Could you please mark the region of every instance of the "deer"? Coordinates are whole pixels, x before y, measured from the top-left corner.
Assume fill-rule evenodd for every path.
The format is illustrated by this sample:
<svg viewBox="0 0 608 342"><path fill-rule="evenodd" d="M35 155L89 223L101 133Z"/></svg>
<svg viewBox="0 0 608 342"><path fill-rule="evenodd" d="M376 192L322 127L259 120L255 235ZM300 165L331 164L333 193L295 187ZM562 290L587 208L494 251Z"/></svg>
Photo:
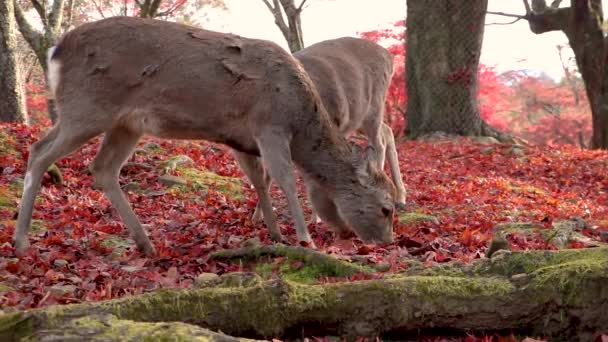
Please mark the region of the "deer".
<svg viewBox="0 0 608 342"><path fill-rule="evenodd" d="M293 55L303 66L315 85L323 103L333 122L342 136L347 137L356 132L362 133L368 140L376 152L377 167L383 170L387 158L391 175L397 191L395 208L405 207L406 190L402 180L393 132L390 126L383 122L384 110L386 97L394 69L392 54L381 46L368 40L351 37L342 37L334 39L322 41L294 53ZM315 207L322 206L324 202L318 199L319 195L309 195L309 200L313 205L310 223L320 222L320 217L315 214ZM259 222L266 213L262 207L261 202L258 202L251 220ZM271 179L266 172L263 191L268 191ZM343 223L334 223L334 228L343 229L335 226L345 227ZM317 188L311 188L309 193L321 191ZM263 168L256 166L256 171ZM312 203L314 198L316 203Z"/></svg>
<svg viewBox="0 0 608 342"><path fill-rule="evenodd" d="M225 145L235 151L244 166L260 157L270 176L279 186L286 197L298 240L314 248L297 196L293 164L305 175L310 187L324 189L321 199L333 202L334 213L364 241L371 243L392 243L395 186L383 171L376 168L374 148L356 149L335 129L314 84L301 65L290 53L274 42L207 30L182 24L150 19L118 16L84 24L64 34L56 45L47 50L49 90L57 105L58 119L45 135L31 146L24 178L24 186L12 241L17 255L29 249L28 234L35 198L39 192L43 174L52 163L76 150L90 140L104 134L99 149L89 168L94 178L94 187L102 191L116 210L140 251L153 257L157 252L119 185L120 170L144 135L167 139L201 140ZM264 217L272 241L281 241L282 237L274 216L269 214ZM269 197L262 195L259 200L267 213L272 210ZM254 185L261 187L265 178L252 176Z"/></svg>

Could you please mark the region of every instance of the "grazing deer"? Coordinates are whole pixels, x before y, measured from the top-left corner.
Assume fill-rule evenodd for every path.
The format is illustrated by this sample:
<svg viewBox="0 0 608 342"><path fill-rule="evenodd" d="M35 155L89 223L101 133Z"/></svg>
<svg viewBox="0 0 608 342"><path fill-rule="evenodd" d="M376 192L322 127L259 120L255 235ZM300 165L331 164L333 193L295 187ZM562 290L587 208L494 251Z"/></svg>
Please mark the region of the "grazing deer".
<svg viewBox="0 0 608 342"><path fill-rule="evenodd" d="M299 240L312 243L297 196L292 161L315 186L322 186L341 218L366 242L391 242L395 188L389 178L374 165L372 148L363 153L350 147L348 143L334 128L313 83L298 62L284 49L272 42L210 31L159 20L128 17L114 17L82 25L64 35L56 46L48 50L49 86L58 107L58 120L45 136L31 146L13 243L18 254L29 246L27 237L35 198L39 191L43 172L57 159L70 153L100 134L106 133L97 155L89 167L95 178L95 186L103 191L119 214L141 250L150 255L156 254L154 248L119 186L118 176L121 168L143 135L179 139L196 139L225 144L238 152L241 161L261 157L269 173L286 195ZM274 241L282 238L273 215L266 215L265 220ZM259 197L263 208L272 209L268 195Z"/></svg>
<svg viewBox="0 0 608 342"><path fill-rule="evenodd" d="M377 152L376 158L378 167L383 170L386 154L390 171L397 190L396 206L404 206L406 193L402 179L392 129L383 122L384 108L387 93L393 73L393 55L382 47L367 40L349 37L335 39L319 42L293 54L299 60L314 83L330 118L343 136L347 137L356 131L363 133ZM263 212L260 200L253 215L253 220L260 221ZM265 190L270 186L270 177L266 174ZM313 209L312 222L316 216ZM309 199L317 198L312 193Z"/></svg>

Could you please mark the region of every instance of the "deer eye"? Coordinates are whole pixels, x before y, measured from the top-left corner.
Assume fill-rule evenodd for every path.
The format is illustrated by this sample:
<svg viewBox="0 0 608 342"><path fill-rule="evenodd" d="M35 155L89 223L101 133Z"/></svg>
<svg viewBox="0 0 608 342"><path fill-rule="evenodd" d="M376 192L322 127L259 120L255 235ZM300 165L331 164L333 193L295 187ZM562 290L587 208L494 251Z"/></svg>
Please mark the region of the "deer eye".
<svg viewBox="0 0 608 342"><path fill-rule="evenodd" d="M391 208L383 207L382 210L382 212L385 217L389 217L392 213L392 209Z"/></svg>

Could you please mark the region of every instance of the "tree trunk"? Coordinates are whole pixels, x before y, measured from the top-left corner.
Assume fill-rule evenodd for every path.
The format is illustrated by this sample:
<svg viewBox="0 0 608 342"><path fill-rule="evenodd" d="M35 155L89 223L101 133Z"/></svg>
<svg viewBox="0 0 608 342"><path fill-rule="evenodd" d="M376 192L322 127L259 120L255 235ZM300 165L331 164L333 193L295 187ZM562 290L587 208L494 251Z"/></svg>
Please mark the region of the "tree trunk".
<svg viewBox="0 0 608 342"><path fill-rule="evenodd" d="M528 8L526 18L529 22L530 30L536 34L554 31L561 31L566 35L574 53L576 62L585 84L586 93L592 112L593 133L591 143L592 148L608 149L608 69L606 65L608 61L608 49L603 30L604 22L602 4L601 0L572 0L570 7L556 8L544 5L535 11Z"/></svg>
<svg viewBox="0 0 608 342"><path fill-rule="evenodd" d="M33 51L44 72L46 81L48 67L46 57L47 50L54 45L60 33L61 27L63 20L64 0L55 0L50 11L45 8L39 8L35 7L40 17L47 19L42 20L43 24L43 32L37 31L28 21L19 5L17 0L13 0L15 16L20 31L26 41ZM47 97L47 102L50 120L55 123L57 115L53 100Z"/></svg>
<svg viewBox="0 0 608 342"><path fill-rule="evenodd" d="M283 339L330 335L339 335L347 338L384 336L390 339L414 339L429 332L442 331L442 335L463 336L466 332L541 335L555 341L591 341L594 335L608 329L608 289L605 285L608 280L608 248L551 251L498 252L490 259L480 259L469 265L450 263L428 268L413 261L405 273L375 280L314 285L307 285L279 279L264 281L255 274L231 273L202 282L199 289L166 289L147 294L103 302L58 306L0 315L0 339L36 338L40 340L75 340L84 337L90 340L115 340L136 334L157 334L162 328L179 334L184 340L204 333L197 326L236 336ZM301 269L312 270L309 264Z"/></svg>
<svg viewBox="0 0 608 342"><path fill-rule="evenodd" d="M485 123L481 120L477 101L478 83L478 68L484 32L485 14L488 4L487 0L463 0L429 1L408 0L407 5L407 22L406 39L408 47L406 63L407 90L406 129L408 136L414 138L437 131L461 135L482 135Z"/></svg>
<svg viewBox="0 0 608 342"><path fill-rule="evenodd" d="M27 117L23 84L21 74L16 55L16 27L14 17L14 9L12 1L2 1L0 4L0 122L27 122Z"/></svg>

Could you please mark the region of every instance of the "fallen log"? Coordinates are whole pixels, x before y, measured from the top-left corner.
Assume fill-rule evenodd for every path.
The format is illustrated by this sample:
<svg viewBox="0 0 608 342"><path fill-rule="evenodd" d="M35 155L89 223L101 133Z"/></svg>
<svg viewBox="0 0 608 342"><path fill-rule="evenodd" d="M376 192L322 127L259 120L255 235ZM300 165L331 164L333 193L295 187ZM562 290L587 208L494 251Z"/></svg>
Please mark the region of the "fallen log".
<svg viewBox="0 0 608 342"><path fill-rule="evenodd" d="M549 337L553 341L590 341L598 333L608 331L608 247L573 250L510 252L498 251L492 259L481 259L471 264L451 263L426 268L415 262L405 273L375 280L326 284L306 285L279 279L264 280L245 274L249 279L234 286L235 273L226 277L230 282L215 281L213 286L199 289L165 289L142 295L101 302L56 306L0 315L0 340L4 341L51 336L60 336L61 332L82 329L92 320L91 336L96 336L99 326L120 326L127 320L129 325L157 328L159 323L190 336L208 333L197 326L231 335L252 338L300 338L304 336L340 335L351 340L360 336L372 337L380 335L414 337L431 329L444 329L454 335L469 332L504 332Z"/></svg>

